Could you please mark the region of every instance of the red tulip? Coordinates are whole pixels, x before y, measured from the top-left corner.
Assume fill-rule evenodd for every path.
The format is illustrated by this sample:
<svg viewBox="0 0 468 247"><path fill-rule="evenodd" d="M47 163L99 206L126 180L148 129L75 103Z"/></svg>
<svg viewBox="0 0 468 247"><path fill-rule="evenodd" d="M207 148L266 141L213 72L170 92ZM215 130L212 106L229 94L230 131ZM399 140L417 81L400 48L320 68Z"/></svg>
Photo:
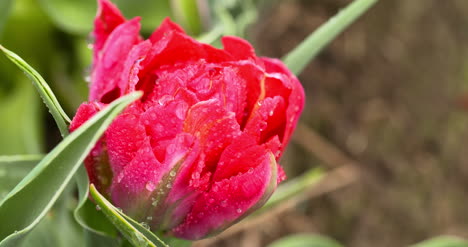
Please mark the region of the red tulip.
<svg viewBox="0 0 468 247"><path fill-rule="evenodd" d="M197 239L221 231L263 205L281 181L285 179L284 171L277 163L291 136L304 104L304 93L300 82L279 60L255 56L253 47L247 42L237 37L223 37L223 50L201 43L186 35L178 25L166 19L146 41L139 34L139 17L126 21L117 8L107 0L99 0L99 9L95 24L94 62L92 71L89 103L82 104L72 122L71 130L75 129L110 102L123 95L136 90L144 91L144 96L130 106L116 118L85 162L90 181L119 208L138 221L147 223L153 230L162 231L184 239Z"/></svg>

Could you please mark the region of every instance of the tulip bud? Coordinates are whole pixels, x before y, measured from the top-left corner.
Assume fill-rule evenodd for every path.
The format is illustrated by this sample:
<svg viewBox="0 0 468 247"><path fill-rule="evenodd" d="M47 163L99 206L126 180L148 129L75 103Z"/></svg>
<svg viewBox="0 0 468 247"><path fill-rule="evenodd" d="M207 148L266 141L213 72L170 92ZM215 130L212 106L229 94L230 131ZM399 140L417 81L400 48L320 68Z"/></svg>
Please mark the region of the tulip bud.
<svg viewBox="0 0 468 247"><path fill-rule="evenodd" d="M145 95L117 117L94 148L85 162L90 181L119 208L137 221L146 223L152 229L185 239L199 239L223 230L263 205L286 175L277 164L292 134L304 104L304 91L298 80L279 60L257 57L250 43L235 37L223 37L223 50L198 42L185 34L179 26L167 18L146 41L139 34L139 18L126 21L116 7L106 0L99 0L99 8L94 31L95 40L89 102L80 106L72 122L71 130L75 129L110 102L123 95L136 90L142 90Z"/></svg>

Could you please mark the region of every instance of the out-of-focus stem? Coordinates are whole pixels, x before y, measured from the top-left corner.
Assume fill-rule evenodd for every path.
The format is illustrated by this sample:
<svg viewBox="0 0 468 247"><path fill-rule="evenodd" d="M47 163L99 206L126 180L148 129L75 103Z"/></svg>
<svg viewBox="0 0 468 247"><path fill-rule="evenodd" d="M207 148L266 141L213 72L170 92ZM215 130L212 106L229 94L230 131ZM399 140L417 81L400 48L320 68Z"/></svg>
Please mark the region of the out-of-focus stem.
<svg viewBox="0 0 468 247"><path fill-rule="evenodd" d="M343 31L358 18L367 11L371 7L379 0L356 0L342 10L328 21L311 34L295 48L282 59L295 75L300 74L307 64L327 45L332 41Z"/></svg>

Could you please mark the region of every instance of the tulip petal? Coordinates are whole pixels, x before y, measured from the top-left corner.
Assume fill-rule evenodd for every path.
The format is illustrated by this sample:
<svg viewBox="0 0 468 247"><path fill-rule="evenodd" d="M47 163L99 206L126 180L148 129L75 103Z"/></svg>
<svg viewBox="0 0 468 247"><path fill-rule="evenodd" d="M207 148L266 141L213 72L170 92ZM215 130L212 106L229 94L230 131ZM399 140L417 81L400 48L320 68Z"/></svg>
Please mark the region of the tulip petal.
<svg viewBox="0 0 468 247"><path fill-rule="evenodd" d="M160 40L165 36L166 36L171 32L176 32L185 33L183 29L177 24L173 22L168 17L163 20L161 24L152 34L149 38L149 40L153 43L157 42Z"/></svg>
<svg viewBox="0 0 468 247"><path fill-rule="evenodd" d="M232 56L234 60L248 60L250 59L255 61L257 59L255 53L254 48L246 41L238 37L232 36L226 36L222 38L222 43L225 51L226 51Z"/></svg>
<svg viewBox="0 0 468 247"><path fill-rule="evenodd" d="M150 197L164 174L158 172L161 165L154 155L148 138L146 139L138 151L134 158L128 165L124 167L122 171L114 176L111 191L111 196L115 205L123 209L125 213L137 220L141 220L146 213L146 210L149 206L151 202Z"/></svg>
<svg viewBox="0 0 468 247"><path fill-rule="evenodd" d="M188 214L183 223L172 230L172 234L177 237L194 240L221 231L247 215L252 211L262 206L271 195L276 187L277 173L276 163L271 153L267 153L260 157L260 162L256 167L249 171L214 183L210 190L199 197Z"/></svg>
<svg viewBox="0 0 468 247"><path fill-rule="evenodd" d="M98 0L98 10L97 15L94 21L94 29L92 34L95 40L93 46L94 60L96 60L109 36L116 27L125 22L125 19L117 7L108 0Z"/></svg>
<svg viewBox="0 0 468 247"><path fill-rule="evenodd" d="M177 136L177 134L181 132L188 106L185 102L170 100L170 101L154 105L141 115L141 120L145 127L147 133L151 138L151 143L156 157L162 162L165 158L166 151L168 143Z"/></svg>
<svg viewBox="0 0 468 247"><path fill-rule="evenodd" d="M97 100L104 103L109 103L120 96L124 89L119 88L120 76L124 68L126 59L134 45L138 43L140 39L139 34L140 27L139 18L135 18L120 25L111 33L103 47L101 55L94 62L94 66L91 78L92 83L90 93L90 101Z"/></svg>
<svg viewBox="0 0 468 247"><path fill-rule="evenodd" d="M232 60L231 56L226 52L224 50L218 49L209 45L200 43L194 39L180 32L176 32L168 32L163 35L160 40L153 40L153 47L144 66L147 71L148 72L156 70L164 65L169 65L171 66L176 64L203 60L209 63L216 62L220 62Z"/></svg>
<svg viewBox="0 0 468 247"><path fill-rule="evenodd" d="M108 188L110 184L110 180L112 177L112 172L110 167L104 142L102 137L96 144L91 151L84 161L85 167L87 171L90 182L96 185L99 190L105 192ZM104 105L99 103L93 102L95 103L85 103L81 104L76 113L70 125L70 131L71 133L97 113L98 111L102 109Z"/></svg>
<svg viewBox="0 0 468 247"><path fill-rule="evenodd" d="M283 146L286 146L290 139L296 125L299 119L300 113L302 112L305 101L305 95L304 90L301 84L295 75L292 74L281 61L277 59L267 58L261 58L265 64L265 68L270 77L276 78L281 81L284 87L290 90L289 96L287 97L286 124L284 136L283 141L282 139ZM274 86L271 86L272 91L278 91L278 89L274 90ZM270 85L274 85L271 82Z"/></svg>
<svg viewBox="0 0 468 247"><path fill-rule="evenodd" d="M110 126L106 132L106 140L108 153L114 174L119 174L125 166L129 164L133 159L143 143L147 135L145 129L144 125L141 124L140 119L140 112L137 111L133 112L128 109L122 115L118 116Z"/></svg>
<svg viewBox="0 0 468 247"><path fill-rule="evenodd" d="M214 169L223 149L232 142L232 140L241 134L240 127L235 118L235 114L226 110L217 99L211 99L213 100L203 101L198 103L191 107L184 123L184 131L192 134L199 139L203 152L206 156L203 171L206 172L212 172Z"/></svg>

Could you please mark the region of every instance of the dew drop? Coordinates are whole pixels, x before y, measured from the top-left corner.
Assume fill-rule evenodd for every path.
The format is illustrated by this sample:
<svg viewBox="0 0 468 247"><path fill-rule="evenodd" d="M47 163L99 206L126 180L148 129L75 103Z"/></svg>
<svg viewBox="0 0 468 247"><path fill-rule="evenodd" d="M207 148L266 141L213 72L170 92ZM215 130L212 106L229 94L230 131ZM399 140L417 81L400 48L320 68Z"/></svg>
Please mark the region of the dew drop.
<svg viewBox="0 0 468 247"><path fill-rule="evenodd" d="M258 101L257 104L258 106L262 106L262 102Z"/></svg>
<svg viewBox="0 0 468 247"><path fill-rule="evenodd" d="M145 222L140 222L140 225L145 228L149 230L150 229L149 225Z"/></svg>
<svg viewBox="0 0 468 247"><path fill-rule="evenodd" d="M145 187L147 190L151 192L152 191L155 189L155 186L151 181L147 183Z"/></svg>
<svg viewBox="0 0 468 247"><path fill-rule="evenodd" d="M170 176L172 177L176 176L176 171L170 171Z"/></svg>
<svg viewBox="0 0 468 247"><path fill-rule="evenodd" d="M147 219L149 221L150 221L154 218L151 216L147 216L146 220Z"/></svg>
<svg viewBox="0 0 468 247"><path fill-rule="evenodd" d="M252 167L250 169L249 167L248 173L252 174L254 170Z"/></svg>
<svg viewBox="0 0 468 247"><path fill-rule="evenodd" d="M101 210L101 207L98 205L96 205L96 210L99 211Z"/></svg>
<svg viewBox="0 0 468 247"><path fill-rule="evenodd" d="M239 208L235 211L239 214L243 213L242 212L242 209Z"/></svg>
<svg viewBox="0 0 468 247"><path fill-rule="evenodd" d="M158 205L158 201L156 200L152 202L152 206L156 207Z"/></svg>
<svg viewBox="0 0 468 247"><path fill-rule="evenodd" d="M215 200L212 198L211 198L207 201L211 204L212 202L213 204Z"/></svg>
<svg viewBox="0 0 468 247"><path fill-rule="evenodd" d="M172 188L172 184L169 183L165 186L168 188Z"/></svg>
<svg viewBox="0 0 468 247"><path fill-rule="evenodd" d="M272 109L269 113L269 116L273 116L274 112Z"/></svg>

